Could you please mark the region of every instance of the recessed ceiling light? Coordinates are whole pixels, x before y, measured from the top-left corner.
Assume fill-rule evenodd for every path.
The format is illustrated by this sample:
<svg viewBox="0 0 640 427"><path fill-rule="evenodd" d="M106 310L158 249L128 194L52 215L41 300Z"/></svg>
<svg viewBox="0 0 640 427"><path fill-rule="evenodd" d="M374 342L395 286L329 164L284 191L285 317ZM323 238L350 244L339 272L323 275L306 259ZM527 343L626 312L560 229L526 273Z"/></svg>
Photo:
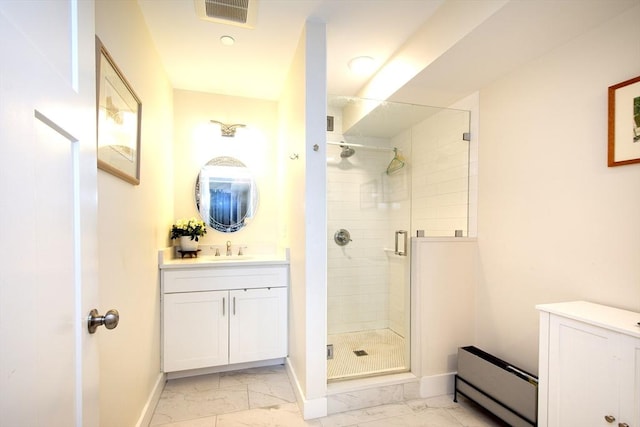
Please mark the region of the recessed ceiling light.
<svg viewBox="0 0 640 427"><path fill-rule="evenodd" d="M228 46L230 46L234 44L235 43L235 39L233 37L226 35L220 37L220 41L223 45Z"/></svg>
<svg viewBox="0 0 640 427"><path fill-rule="evenodd" d="M350 60L349 65L350 70L355 74L360 75L364 75L369 74L373 71L375 66L375 62L373 58L369 56L359 56L361 57L356 57Z"/></svg>

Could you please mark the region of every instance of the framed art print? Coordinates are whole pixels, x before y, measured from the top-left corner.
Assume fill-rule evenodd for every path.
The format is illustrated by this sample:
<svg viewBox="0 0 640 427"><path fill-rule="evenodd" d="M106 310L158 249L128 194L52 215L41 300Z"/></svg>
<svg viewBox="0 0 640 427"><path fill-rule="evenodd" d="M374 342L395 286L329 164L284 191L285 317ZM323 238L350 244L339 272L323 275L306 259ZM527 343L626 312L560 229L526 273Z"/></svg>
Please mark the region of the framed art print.
<svg viewBox="0 0 640 427"><path fill-rule="evenodd" d="M636 163L640 163L640 76L639 76L614 85L608 88L608 167Z"/></svg>
<svg viewBox="0 0 640 427"><path fill-rule="evenodd" d="M97 108L97 164L98 168L114 175L136 186L140 183L140 139L141 117L141 102L112 58L100 40L96 36Z"/></svg>

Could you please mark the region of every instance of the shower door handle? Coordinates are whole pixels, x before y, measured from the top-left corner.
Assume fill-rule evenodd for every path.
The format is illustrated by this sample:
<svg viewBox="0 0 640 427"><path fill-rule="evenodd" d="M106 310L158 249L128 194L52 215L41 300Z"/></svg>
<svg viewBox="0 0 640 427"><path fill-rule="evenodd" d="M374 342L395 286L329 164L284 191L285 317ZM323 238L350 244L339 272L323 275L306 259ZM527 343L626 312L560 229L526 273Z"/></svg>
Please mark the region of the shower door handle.
<svg viewBox="0 0 640 427"><path fill-rule="evenodd" d="M401 256L406 256L407 254L407 250L408 232L404 230L399 230L395 232L395 254ZM403 250L399 250L399 236L402 235L403 237Z"/></svg>

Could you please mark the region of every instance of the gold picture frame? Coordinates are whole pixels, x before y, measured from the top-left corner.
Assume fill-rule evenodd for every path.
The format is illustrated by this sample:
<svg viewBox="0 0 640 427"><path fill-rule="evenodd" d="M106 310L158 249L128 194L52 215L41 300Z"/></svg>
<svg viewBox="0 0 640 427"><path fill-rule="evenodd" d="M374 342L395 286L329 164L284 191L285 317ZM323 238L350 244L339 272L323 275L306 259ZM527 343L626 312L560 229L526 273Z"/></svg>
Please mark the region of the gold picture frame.
<svg viewBox="0 0 640 427"><path fill-rule="evenodd" d="M122 179L137 186L140 182L140 140L141 118L141 101L135 93L107 50L98 37L96 37L96 69L97 79L96 84L97 106L97 167Z"/></svg>
<svg viewBox="0 0 640 427"><path fill-rule="evenodd" d="M639 76L608 87L608 167L637 163L640 163L640 76Z"/></svg>

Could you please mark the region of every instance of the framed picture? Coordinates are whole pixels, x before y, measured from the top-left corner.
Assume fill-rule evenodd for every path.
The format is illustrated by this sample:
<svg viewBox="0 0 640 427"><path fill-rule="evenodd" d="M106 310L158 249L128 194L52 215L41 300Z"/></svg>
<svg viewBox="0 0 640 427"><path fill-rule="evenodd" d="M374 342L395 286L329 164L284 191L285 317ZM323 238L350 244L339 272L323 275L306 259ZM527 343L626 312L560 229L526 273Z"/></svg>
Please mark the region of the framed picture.
<svg viewBox="0 0 640 427"><path fill-rule="evenodd" d="M112 58L100 40L96 36L97 108L97 165L99 169L106 171L136 186L140 183L140 140L141 118L141 102Z"/></svg>
<svg viewBox="0 0 640 427"><path fill-rule="evenodd" d="M640 76L608 87L608 167L636 163L640 163Z"/></svg>

